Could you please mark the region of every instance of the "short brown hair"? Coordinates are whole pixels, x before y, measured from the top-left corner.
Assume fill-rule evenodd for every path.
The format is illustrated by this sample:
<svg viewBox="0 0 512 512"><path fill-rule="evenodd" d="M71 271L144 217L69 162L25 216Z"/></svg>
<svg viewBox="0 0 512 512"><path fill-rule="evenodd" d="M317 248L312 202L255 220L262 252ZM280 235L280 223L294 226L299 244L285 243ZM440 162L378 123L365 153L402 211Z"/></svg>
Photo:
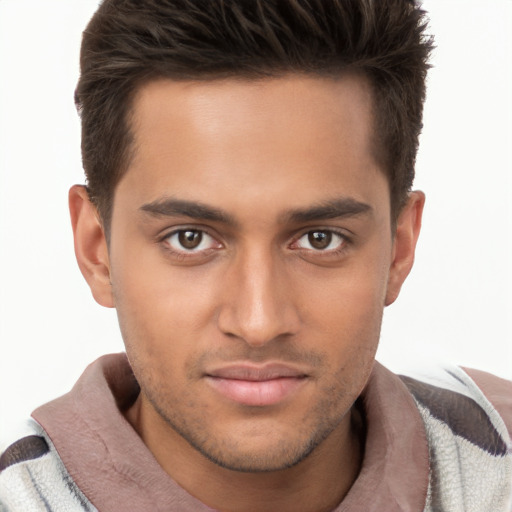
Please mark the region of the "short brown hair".
<svg viewBox="0 0 512 512"><path fill-rule="evenodd" d="M433 46L432 38L425 34L426 20L424 11L412 0L104 0L84 31L81 52L81 74L75 97L82 120L82 155L90 198L98 209L108 234L115 187L128 167L132 140L129 119L134 94L143 83L158 78L202 80L230 77L261 78L297 73L319 76L337 76L350 71L361 73L369 80L374 94L374 105L376 152L389 180L392 212L395 217L406 200L414 179L414 167L421 126L428 58Z"/></svg>

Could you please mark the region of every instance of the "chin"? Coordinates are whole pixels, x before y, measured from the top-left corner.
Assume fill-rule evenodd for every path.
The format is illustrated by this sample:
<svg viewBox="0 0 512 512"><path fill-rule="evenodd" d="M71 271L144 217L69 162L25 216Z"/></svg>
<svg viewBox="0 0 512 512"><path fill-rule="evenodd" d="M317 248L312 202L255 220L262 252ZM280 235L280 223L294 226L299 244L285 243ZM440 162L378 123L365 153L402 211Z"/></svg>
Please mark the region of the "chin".
<svg viewBox="0 0 512 512"><path fill-rule="evenodd" d="M165 422L191 446L204 457L218 466L232 471L250 473L262 473L280 471L297 465L306 459L342 422L344 415L329 419L324 417L321 422L296 421L288 425L279 425L275 419L259 421L254 417L236 425L224 426L223 431L217 433L210 423L206 429L208 421L201 421L190 424L178 424L171 418L160 412Z"/></svg>
<svg viewBox="0 0 512 512"><path fill-rule="evenodd" d="M268 442L263 446L256 448L254 446L244 447L238 445L231 440L227 443L219 442L214 445L196 445L187 439L192 446L207 459L219 466L232 471L248 473L265 473L283 470L297 465L309 456L322 439L311 439L307 441L299 440L294 443L286 440Z"/></svg>

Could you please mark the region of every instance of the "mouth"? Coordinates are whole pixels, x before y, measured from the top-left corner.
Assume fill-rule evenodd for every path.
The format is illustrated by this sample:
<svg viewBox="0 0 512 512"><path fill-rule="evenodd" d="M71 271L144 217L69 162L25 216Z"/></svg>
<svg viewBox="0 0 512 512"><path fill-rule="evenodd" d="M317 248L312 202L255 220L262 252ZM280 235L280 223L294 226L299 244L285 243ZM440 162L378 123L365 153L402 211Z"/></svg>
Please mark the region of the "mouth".
<svg viewBox="0 0 512 512"><path fill-rule="evenodd" d="M257 366L250 364L237 364L215 369L205 374L206 382L218 393L229 400L242 405L260 407L274 405L284 401L295 393L308 380L308 375L299 369L281 364L269 364L261 366Z"/></svg>

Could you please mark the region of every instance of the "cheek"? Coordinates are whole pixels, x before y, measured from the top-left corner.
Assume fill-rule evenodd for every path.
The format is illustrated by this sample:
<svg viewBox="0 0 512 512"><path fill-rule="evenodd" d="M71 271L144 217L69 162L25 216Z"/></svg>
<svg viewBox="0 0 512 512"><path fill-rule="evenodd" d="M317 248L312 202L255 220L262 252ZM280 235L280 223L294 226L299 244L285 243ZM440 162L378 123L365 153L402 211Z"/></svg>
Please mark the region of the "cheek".
<svg viewBox="0 0 512 512"><path fill-rule="evenodd" d="M385 278L379 273L372 275L368 271L361 275L354 274L351 279L344 279L332 284L336 289L323 312L323 317L328 328L324 330L324 342L329 354L329 361L333 372L332 389L328 394L335 396L341 401L346 401L346 396L354 398L359 395L366 383L374 363L375 355L379 342L382 319L385 290Z"/></svg>
<svg viewBox="0 0 512 512"><path fill-rule="evenodd" d="M204 311L212 309L211 297L208 291L215 288L215 277L203 269L174 266L167 261L163 252L154 247L138 249L131 247L124 250L122 261L113 261L112 281L117 310L125 310L148 330L176 331L183 328L192 329L201 324Z"/></svg>
<svg viewBox="0 0 512 512"><path fill-rule="evenodd" d="M169 380L171 375L180 376L188 361L193 360L200 349L201 339L215 340L212 330L212 320L215 316L215 296L212 292L219 289L214 272L192 270L185 267L172 267L161 254L146 254L132 250L123 252L132 256L124 257L122 262L115 262L112 283L119 323L128 356L134 368L149 367L154 375L159 375L165 380Z"/></svg>
<svg viewBox="0 0 512 512"><path fill-rule="evenodd" d="M385 262L374 257L366 259L363 265L361 260L347 267L344 272L334 273L329 277L310 286L307 295L307 304L304 309L305 323L310 325L312 338L318 342L318 348L326 352L333 375L333 386L337 386L336 382L343 382L342 391L350 390L349 396L357 396L364 385L372 367L380 335L387 279L387 268Z"/></svg>
<svg viewBox="0 0 512 512"><path fill-rule="evenodd" d="M361 339L355 331L371 330L379 326L383 311L386 291L387 275L386 266L381 264L363 264L357 262L340 271L337 270L328 275L319 276L309 283L303 294L308 299L303 308L307 324L314 317L325 329L329 329L332 335L347 333L346 339Z"/></svg>

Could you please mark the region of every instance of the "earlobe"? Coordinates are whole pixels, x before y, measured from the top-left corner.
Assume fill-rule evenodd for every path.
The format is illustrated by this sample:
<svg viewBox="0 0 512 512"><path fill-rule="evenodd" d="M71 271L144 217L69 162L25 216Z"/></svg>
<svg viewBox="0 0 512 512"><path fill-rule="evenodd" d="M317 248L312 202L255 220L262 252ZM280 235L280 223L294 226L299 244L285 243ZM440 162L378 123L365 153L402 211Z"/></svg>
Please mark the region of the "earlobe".
<svg viewBox="0 0 512 512"><path fill-rule="evenodd" d="M114 303L110 280L110 269L108 248L103 228L96 208L90 201L86 188L80 185L74 185L69 192L69 205L73 231L75 253L79 267L90 288L95 300L101 305L108 307L114 307Z"/></svg>
<svg viewBox="0 0 512 512"><path fill-rule="evenodd" d="M397 299L402 285L413 266L416 246L420 231L422 215L425 199L424 193L420 191L415 191L410 193L408 201L400 213L397 223L393 245L392 261L389 273L385 302L386 306L390 305Z"/></svg>

